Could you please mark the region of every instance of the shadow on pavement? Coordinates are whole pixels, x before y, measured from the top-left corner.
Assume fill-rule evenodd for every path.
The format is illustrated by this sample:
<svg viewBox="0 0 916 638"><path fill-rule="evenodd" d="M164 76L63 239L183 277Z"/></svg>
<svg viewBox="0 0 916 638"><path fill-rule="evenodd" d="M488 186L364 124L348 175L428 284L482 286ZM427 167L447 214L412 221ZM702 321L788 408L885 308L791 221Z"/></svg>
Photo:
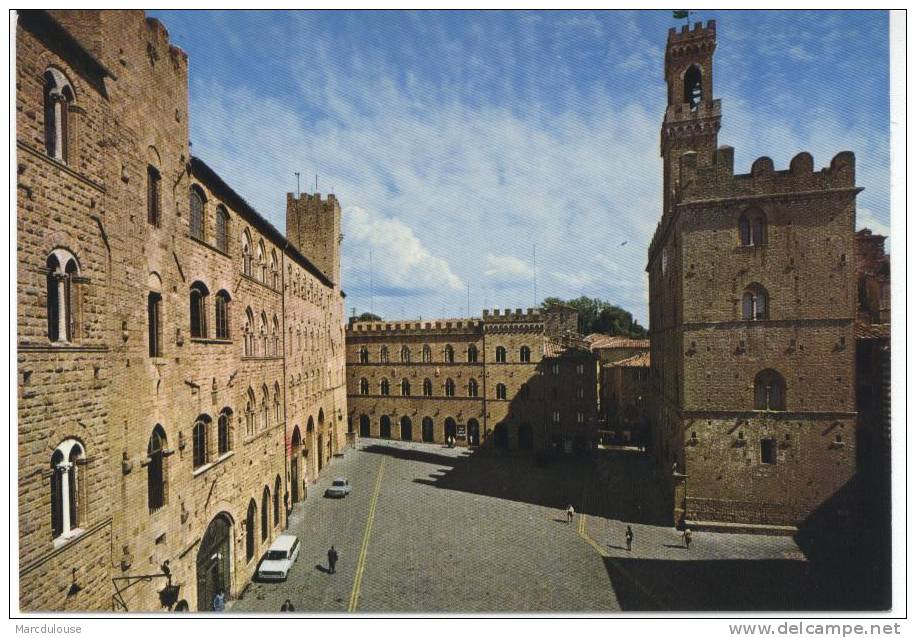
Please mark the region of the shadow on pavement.
<svg viewBox="0 0 916 638"><path fill-rule="evenodd" d="M449 456L426 450L385 445L369 445L361 449L365 452L442 466L440 473L414 481L441 489L454 490L564 510L571 504L579 513L637 523L669 526L671 519L670 505L664 498L650 458L643 454L626 451L597 450L590 456L561 456L545 467L536 467L534 455L479 448L469 455Z"/></svg>

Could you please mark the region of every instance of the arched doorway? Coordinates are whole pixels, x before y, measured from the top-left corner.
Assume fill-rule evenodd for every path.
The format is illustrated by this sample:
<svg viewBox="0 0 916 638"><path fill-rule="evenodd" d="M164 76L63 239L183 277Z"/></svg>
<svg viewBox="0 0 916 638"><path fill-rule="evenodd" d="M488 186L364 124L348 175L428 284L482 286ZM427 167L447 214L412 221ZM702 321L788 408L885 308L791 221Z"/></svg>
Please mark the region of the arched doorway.
<svg viewBox="0 0 916 638"><path fill-rule="evenodd" d="M290 455L290 471L291 501L293 504L299 502L300 498L300 473L299 469L302 443L299 427L295 426L292 437Z"/></svg>
<svg viewBox="0 0 916 638"><path fill-rule="evenodd" d="M432 418L428 417L424 417L422 420L422 441L430 443L434 441L434 426Z"/></svg>
<svg viewBox="0 0 916 638"><path fill-rule="evenodd" d="M400 437L402 441L412 441L412 423L410 418L406 415L401 418L400 425Z"/></svg>
<svg viewBox="0 0 916 638"><path fill-rule="evenodd" d="M520 449L532 449L534 446L534 439L532 425L525 423L519 427L518 434L518 444Z"/></svg>
<svg viewBox="0 0 916 638"><path fill-rule="evenodd" d="M468 446L479 446L479 437L480 429L479 422L475 419L468 419L467 426L467 440Z"/></svg>
<svg viewBox="0 0 916 638"><path fill-rule="evenodd" d="M500 423L495 426L493 433L495 447L502 449L508 449L508 429L505 423Z"/></svg>
<svg viewBox="0 0 916 638"><path fill-rule="evenodd" d="M228 596L230 592L231 578L231 539L232 521L228 514L220 513L210 523L201 541L197 554L196 564L197 576L197 605L198 611L212 611L212 602L217 593L221 590Z"/></svg>
<svg viewBox="0 0 916 638"><path fill-rule="evenodd" d="M444 435L446 440L456 435L457 427L455 420L451 417L445 418L444 427Z"/></svg>
<svg viewBox="0 0 916 638"><path fill-rule="evenodd" d="M360 416L359 423L359 436L362 438L370 438L370 419L368 415L364 414Z"/></svg>
<svg viewBox="0 0 916 638"><path fill-rule="evenodd" d="M324 449L323 445L324 439L324 434L321 432L319 432L317 438L317 451L318 453L317 457L318 471L320 473L323 467L324 457Z"/></svg>
<svg viewBox="0 0 916 638"><path fill-rule="evenodd" d="M391 421L389 415L383 415L380 420L380 438L391 439Z"/></svg>
<svg viewBox="0 0 916 638"><path fill-rule="evenodd" d="M314 419L310 416L307 422L303 455L305 459L306 469L303 481L308 481L313 474L317 473L318 469L315 465L314 457L320 457L320 447L317 454L312 454L316 447L315 442L316 433L315 432Z"/></svg>

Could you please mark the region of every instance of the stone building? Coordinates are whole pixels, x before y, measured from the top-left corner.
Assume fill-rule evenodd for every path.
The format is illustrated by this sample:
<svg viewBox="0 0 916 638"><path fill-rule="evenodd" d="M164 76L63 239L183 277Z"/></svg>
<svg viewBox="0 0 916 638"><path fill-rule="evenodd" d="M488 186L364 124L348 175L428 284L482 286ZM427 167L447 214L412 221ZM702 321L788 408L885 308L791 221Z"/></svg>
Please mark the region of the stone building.
<svg viewBox="0 0 916 638"><path fill-rule="evenodd" d="M722 115L720 100L714 99L713 54L716 47L716 24L712 21L668 32L664 67L668 101L661 132L664 189L662 216L647 253L650 294L651 379L655 390L652 449L669 476L674 521L796 526L828 504L839 511L856 467L855 339L856 292L855 247L855 159L851 152L838 153L827 168L815 171L811 154L798 153L787 170L776 170L768 157L757 158L748 174L734 173L732 148L716 143Z"/></svg>
<svg viewBox="0 0 916 638"><path fill-rule="evenodd" d="M360 436L443 443L453 436L461 446L486 446L504 449L588 448L595 441L596 405L594 361L586 345L575 332L577 312L557 305L545 311L484 311L482 318L443 319L428 321L351 322L346 329L348 402L350 419Z"/></svg>
<svg viewBox="0 0 916 638"><path fill-rule="evenodd" d="M334 196L287 197L287 219L295 221L288 237L279 232L201 160L189 154L187 55L170 43L164 25L138 11L24 11L17 20L17 294L19 397L20 606L24 610L208 610L218 588L235 597L246 585L265 547L285 527L287 512L326 462L346 445L342 290L339 286L340 207ZM298 229L300 218L311 236L308 244Z"/></svg>
<svg viewBox="0 0 916 638"><path fill-rule="evenodd" d="M611 363L603 364L600 370L600 384L602 433L609 444L619 443L633 445L645 445L647 438L650 418L651 390L649 380L650 356L647 348L644 352Z"/></svg>

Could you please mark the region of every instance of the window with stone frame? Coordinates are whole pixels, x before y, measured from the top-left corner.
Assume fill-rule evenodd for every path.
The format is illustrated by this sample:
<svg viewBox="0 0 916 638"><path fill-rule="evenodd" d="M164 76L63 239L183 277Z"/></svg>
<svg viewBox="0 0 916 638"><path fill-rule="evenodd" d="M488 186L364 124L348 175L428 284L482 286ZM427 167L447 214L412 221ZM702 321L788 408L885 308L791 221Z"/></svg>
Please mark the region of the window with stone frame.
<svg viewBox="0 0 916 638"><path fill-rule="evenodd" d="M251 562L255 555L255 530L257 510L257 506L255 500L251 498L247 511L245 522L245 539L246 561Z"/></svg>
<svg viewBox="0 0 916 638"><path fill-rule="evenodd" d="M522 383L519 389L518 396L521 400L522 399L526 400L530 398L530 386L526 383Z"/></svg>
<svg viewBox="0 0 916 638"><path fill-rule="evenodd" d="M786 384L782 375L778 372L771 369L760 371L756 376L754 382L754 409L758 410L777 411L784 411L786 408Z"/></svg>
<svg viewBox="0 0 916 638"><path fill-rule="evenodd" d="M269 518L270 496L270 491L268 486L264 486L262 494L261 509L261 543L265 542L268 538L269 532Z"/></svg>
<svg viewBox="0 0 916 638"><path fill-rule="evenodd" d="M59 69L51 67L43 74L43 93L45 149L48 156L67 164L70 160L71 114L75 101L74 91L68 79Z"/></svg>
<svg viewBox="0 0 916 638"><path fill-rule="evenodd" d="M380 395L384 396L388 396L390 393L390 389L389 382L387 378L382 378L380 384Z"/></svg>
<svg viewBox="0 0 916 638"><path fill-rule="evenodd" d="M203 416L198 418L193 427L192 436L192 460L194 469L200 468L208 462L208 452L207 448L208 442L208 423L206 418Z"/></svg>
<svg viewBox="0 0 916 638"><path fill-rule="evenodd" d="M495 351L495 357L497 363L506 363L506 354L507 356L506 349L502 346L498 346Z"/></svg>
<svg viewBox="0 0 916 638"><path fill-rule="evenodd" d="M161 226L161 176L159 170L154 166L148 164L147 171L147 219L149 224L156 227Z"/></svg>
<svg viewBox="0 0 916 638"><path fill-rule="evenodd" d="M78 341L79 334L82 293L79 267L75 256L65 249L57 248L46 259L47 285L47 305L48 337L51 342L68 343Z"/></svg>
<svg viewBox="0 0 916 638"><path fill-rule="evenodd" d="M400 354L400 361L403 363L410 363L410 351L409 347L405 345L401 347Z"/></svg>
<svg viewBox="0 0 916 638"><path fill-rule="evenodd" d="M149 292L148 297L147 313L148 319L148 353L150 357L162 357L161 307L162 297L160 293L156 292Z"/></svg>
<svg viewBox="0 0 916 638"><path fill-rule="evenodd" d="M228 340L230 337L230 315L229 311L230 299L229 293L224 290L220 290L215 297L215 337L218 339Z"/></svg>
<svg viewBox="0 0 916 638"><path fill-rule="evenodd" d="M505 385L501 383L496 385L496 398L504 401L507 397L507 390Z"/></svg>
<svg viewBox="0 0 916 638"><path fill-rule="evenodd" d="M191 285L189 297L190 303L190 334L192 338L206 338L208 334L207 331L207 301L209 294L207 287L201 282L197 281Z"/></svg>
<svg viewBox="0 0 916 638"><path fill-rule="evenodd" d="M401 396L408 397L411 395L411 391L410 384L409 380L407 378L403 378L400 385L401 389Z"/></svg>
<svg viewBox="0 0 916 638"><path fill-rule="evenodd" d="M216 235L216 247L221 251L228 254L229 250L229 226L230 224L228 211L222 205L218 205L216 211L215 227Z"/></svg>
<svg viewBox="0 0 916 638"><path fill-rule="evenodd" d="M476 380L472 378L468 382L468 397L474 398L478 396L478 384Z"/></svg>
<svg viewBox="0 0 916 638"><path fill-rule="evenodd" d="M385 345L380 348L379 361L382 363L389 363L389 358L388 349Z"/></svg>
<svg viewBox="0 0 916 638"><path fill-rule="evenodd" d="M218 419L217 435L218 441L218 455L222 456L232 450L231 431L231 421L232 411L227 407L220 412Z"/></svg>
<svg viewBox="0 0 916 638"><path fill-rule="evenodd" d="M432 350L428 345L424 345L422 351L422 361L425 363L430 363L432 360Z"/></svg>
<svg viewBox="0 0 916 638"><path fill-rule="evenodd" d="M205 207L206 199L200 188L195 185L189 189L189 230L191 237L203 241L205 240Z"/></svg>
<svg viewBox="0 0 916 638"><path fill-rule="evenodd" d="M367 347L363 346L359 352L359 363L364 364L369 363L369 352Z"/></svg>
<svg viewBox="0 0 916 638"><path fill-rule="evenodd" d="M253 277L253 257L252 240L248 230L246 228L242 234L243 273L249 277Z"/></svg>
<svg viewBox="0 0 916 638"><path fill-rule="evenodd" d="M749 247L762 246L766 244L767 227L764 213L758 209L754 208L742 214L739 218L739 239L741 246Z"/></svg>
<svg viewBox="0 0 916 638"><path fill-rule="evenodd" d="M369 395L369 381L365 378L361 378L359 384L359 391L360 395Z"/></svg>
<svg viewBox="0 0 916 638"><path fill-rule="evenodd" d="M247 392L247 399L245 411L246 431L246 435L249 437L253 436L256 432L256 414L255 409L256 401L254 392L250 387Z"/></svg>
<svg viewBox="0 0 916 638"><path fill-rule="evenodd" d="M82 444L75 439L66 439L59 444L52 454L50 461L51 477L51 521L52 537L55 541L68 539L76 535L84 523L85 513L84 509L86 480L83 470L86 454Z"/></svg>
<svg viewBox="0 0 916 638"><path fill-rule="evenodd" d="M423 382L423 396L427 397L431 397L433 395L432 388L432 383L430 379L426 378Z"/></svg>
<svg viewBox="0 0 916 638"><path fill-rule="evenodd" d="M475 345L471 344L467 350L467 363L476 363L478 359L478 351Z"/></svg>
<svg viewBox="0 0 916 638"><path fill-rule="evenodd" d="M454 348L450 345L446 345L444 351L444 363L454 363Z"/></svg>
<svg viewBox="0 0 916 638"><path fill-rule="evenodd" d="M776 440L773 438L764 438L760 440L760 456L762 464L777 464L777 449Z"/></svg>
<svg viewBox="0 0 916 638"><path fill-rule="evenodd" d="M530 363L531 351L528 346L521 346L519 354L519 358L520 362L526 363Z"/></svg>
<svg viewBox="0 0 916 638"><path fill-rule="evenodd" d="M445 397L455 397L455 383L451 378L447 378L444 385Z"/></svg>
<svg viewBox="0 0 916 638"><path fill-rule="evenodd" d="M166 482L165 463L166 435L161 425L156 425L149 439L146 462L147 466L148 508L150 513L157 511L166 504Z"/></svg>
<svg viewBox="0 0 916 638"><path fill-rule="evenodd" d="M742 296L742 318L747 321L758 321L769 319L768 311L769 307L767 290L759 284L751 284L744 292Z"/></svg>

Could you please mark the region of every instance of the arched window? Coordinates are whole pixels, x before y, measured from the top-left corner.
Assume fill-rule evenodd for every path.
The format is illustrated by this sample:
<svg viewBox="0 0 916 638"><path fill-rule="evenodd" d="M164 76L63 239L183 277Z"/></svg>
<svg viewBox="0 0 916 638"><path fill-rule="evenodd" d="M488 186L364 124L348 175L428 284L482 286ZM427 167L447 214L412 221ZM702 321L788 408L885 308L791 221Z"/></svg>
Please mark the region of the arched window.
<svg viewBox="0 0 916 638"><path fill-rule="evenodd" d="M166 435L160 424L154 428L148 443L147 462L148 506L150 513L157 511L166 504L165 458L164 454L166 447Z"/></svg>
<svg viewBox="0 0 916 638"><path fill-rule="evenodd" d="M401 382L401 396L410 397L410 383L408 379L404 378Z"/></svg>
<svg viewBox="0 0 916 638"><path fill-rule="evenodd" d="M78 319L81 296L79 282L79 268L76 258L68 251L58 248L49 255L46 262L47 272L47 300L48 334L50 342L71 342L77 340L79 323Z"/></svg>
<svg viewBox="0 0 916 638"><path fill-rule="evenodd" d="M260 430L266 430L269 425L269 417L270 413L269 408L269 392L266 385L262 386L260 418Z"/></svg>
<svg viewBox="0 0 916 638"><path fill-rule="evenodd" d="M432 350L428 345L424 345L422 351L422 360L424 363L428 363L432 361Z"/></svg>
<svg viewBox="0 0 916 638"><path fill-rule="evenodd" d="M763 410L782 411L786 409L786 386L785 381L781 374L771 368L760 372L756 375L754 383L755 392L754 403L755 410Z"/></svg>
<svg viewBox="0 0 916 638"><path fill-rule="evenodd" d="M86 455L81 443L74 439L66 439L56 448L51 457L51 497L52 535L54 539L71 537L77 532L83 522L82 499L84 488L80 467L83 463Z"/></svg>
<svg viewBox="0 0 916 638"><path fill-rule="evenodd" d="M445 395L447 397L455 397L455 383L451 378L447 378L444 385Z"/></svg>
<svg viewBox="0 0 916 638"><path fill-rule="evenodd" d="M229 293L224 290L220 290L215 297L215 337L218 339L229 339L230 335L229 325L229 306L230 298Z"/></svg>
<svg viewBox="0 0 916 638"><path fill-rule="evenodd" d="M65 163L69 161L70 131L70 110L74 102L74 93L71 85L64 75L57 68L49 68L44 75L44 110L45 144L46 151L49 156L57 160Z"/></svg>
<svg viewBox="0 0 916 638"><path fill-rule="evenodd" d="M230 436L231 420L232 411L227 407L222 410L218 418L218 454L221 456L227 453L231 450L231 440Z"/></svg>
<svg viewBox="0 0 916 638"><path fill-rule="evenodd" d="M249 563L253 558L255 554L255 531L257 507L254 499L251 499L247 510L246 521L246 559Z"/></svg>
<svg viewBox="0 0 916 638"><path fill-rule="evenodd" d="M444 359L445 363L454 363L454 348L450 345L446 345L444 351Z"/></svg>
<svg viewBox="0 0 916 638"><path fill-rule="evenodd" d="M273 395L274 415L275 422L279 424L284 421L282 411L282 406L280 392L280 388L279 383L275 382Z"/></svg>
<svg viewBox="0 0 916 638"><path fill-rule="evenodd" d="M495 353L496 358L496 362L501 363L506 363L506 349L502 346L497 346Z"/></svg>
<svg viewBox="0 0 916 638"><path fill-rule="evenodd" d="M473 398L478 396L478 384L476 380L472 378L468 383L468 396Z"/></svg>
<svg viewBox="0 0 916 638"><path fill-rule="evenodd" d="M207 321L206 302L209 292L206 286L202 283L198 281L193 283L190 290L190 333L192 338L207 338Z"/></svg>
<svg viewBox="0 0 916 638"><path fill-rule="evenodd" d="M519 353L520 357L520 361L524 363L530 363L531 352L529 346L522 346Z"/></svg>
<svg viewBox="0 0 916 638"><path fill-rule="evenodd" d="M216 211L216 247L224 253L228 253L229 249L229 215L226 209L222 205L218 205Z"/></svg>
<svg viewBox="0 0 916 638"><path fill-rule="evenodd" d="M426 378L423 382L423 396L428 397L432 397L432 383L430 379Z"/></svg>
<svg viewBox="0 0 916 638"><path fill-rule="evenodd" d="M365 396L369 394L369 381L365 378L361 378L359 384L359 391L360 395L364 395Z"/></svg>
<svg viewBox="0 0 916 638"><path fill-rule="evenodd" d="M194 424L192 437L193 457L193 468L196 469L206 464L208 460L207 445L208 445L207 436L208 417L201 415Z"/></svg>
<svg viewBox="0 0 916 638"><path fill-rule="evenodd" d="M363 346L360 350L359 355L359 361L361 364L365 364L369 363L369 352L367 347Z"/></svg>
<svg viewBox="0 0 916 638"><path fill-rule="evenodd" d="M190 188L189 197L189 230L192 237L201 241L205 240L205 197L200 188L195 185Z"/></svg>
<svg viewBox="0 0 916 638"><path fill-rule="evenodd" d="M388 396L390 392L389 382L387 378L383 378L380 383L380 394L383 396Z"/></svg>
<svg viewBox="0 0 916 638"><path fill-rule="evenodd" d="M700 70L696 65L692 65L686 71L684 77L684 91L683 102L689 104L690 110L695 111L698 107L703 98L702 93L702 78Z"/></svg>
<svg viewBox="0 0 916 638"><path fill-rule="evenodd" d="M267 272L268 264L267 266L266 251L264 241L260 240L257 247L257 256L256 254L258 269L258 280L262 283L268 283Z"/></svg>
<svg viewBox="0 0 916 638"><path fill-rule="evenodd" d="M379 361L382 363L389 363L389 357L388 350L387 346L383 346L380 348Z"/></svg>
<svg viewBox="0 0 916 638"><path fill-rule="evenodd" d="M281 479L279 475L277 475L274 483L273 502L273 521L274 527L278 526L280 522L280 501Z"/></svg>
<svg viewBox="0 0 916 638"><path fill-rule="evenodd" d="M246 426L246 436L253 436L256 430L256 418L255 411L256 399L253 390L249 387L247 394L247 398L245 414Z"/></svg>
<svg viewBox="0 0 916 638"><path fill-rule="evenodd" d="M478 358L478 352L477 347L473 345L469 345L467 352L467 363L476 363Z"/></svg>
<svg viewBox="0 0 916 638"><path fill-rule="evenodd" d="M742 246L763 246L766 242L766 221L762 211L753 209L741 215L739 219L739 238Z"/></svg>
<svg viewBox="0 0 916 638"><path fill-rule="evenodd" d="M280 272L277 255L275 250L271 250L271 277L272 285L275 290L280 290Z"/></svg>
<svg viewBox="0 0 916 638"><path fill-rule="evenodd" d="M496 385L496 399L506 399L507 394L505 385L501 383Z"/></svg>
<svg viewBox="0 0 916 638"><path fill-rule="evenodd" d="M252 264L253 260L252 249L252 242L251 237L247 229L245 229L242 235L243 272L246 276L251 277L253 276L253 268Z"/></svg>
<svg viewBox="0 0 916 638"><path fill-rule="evenodd" d="M249 306L246 310L246 317L244 341L244 353L246 357L255 356L254 318L252 309Z"/></svg>
<svg viewBox="0 0 916 638"><path fill-rule="evenodd" d="M262 493L261 510L261 542L263 543L267 540L269 531L269 518L270 496L270 491L268 486L265 486Z"/></svg>
<svg viewBox="0 0 916 638"><path fill-rule="evenodd" d="M272 331L272 335L273 348L272 352L274 357L281 356L280 339L280 326L279 321L277 316L275 315L272 322L273 327Z"/></svg>
<svg viewBox="0 0 916 638"><path fill-rule="evenodd" d="M766 290L758 284L752 284L744 292L742 298L742 319L751 321L768 319L768 296Z"/></svg>
<svg viewBox="0 0 916 638"><path fill-rule="evenodd" d="M401 347L400 354L400 359L402 363L410 363L410 351L409 347L405 345Z"/></svg>
<svg viewBox="0 0 916 638"><path fill-rule="evenodd" d="M269 356L268 341L268 325L266 313L262 312L260 316L258 333L259 337L258 352L261 356Z"/></svg>

